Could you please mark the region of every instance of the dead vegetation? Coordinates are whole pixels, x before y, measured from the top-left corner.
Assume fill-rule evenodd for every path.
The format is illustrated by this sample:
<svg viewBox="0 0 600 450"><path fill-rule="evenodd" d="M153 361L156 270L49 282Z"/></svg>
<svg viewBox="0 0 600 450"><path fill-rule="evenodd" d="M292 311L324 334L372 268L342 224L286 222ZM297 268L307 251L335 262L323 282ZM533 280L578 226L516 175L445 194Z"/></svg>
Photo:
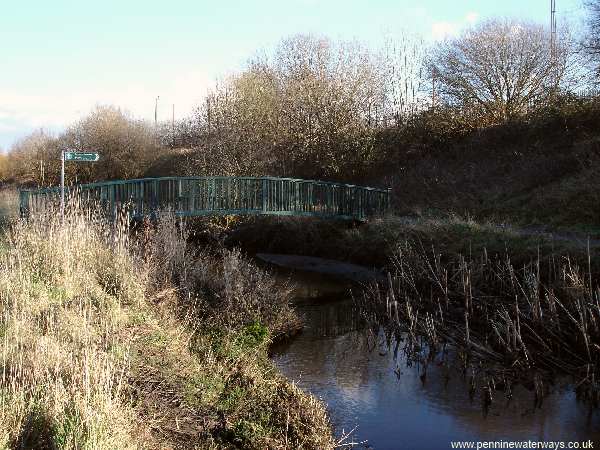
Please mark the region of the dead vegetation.
<svg viewBox="0 0 600 450"><path fill-rule="evenodd" d="M2 353L0 387L0 447L5 448L254 448L330 448L334 444L325 409L319 401L297 389L273 368L266 351L271 338L294 317L285 293L275 292L267 276L235 252L215 254L188 255L183 234L169 218L160 221L158 227L131 237L123 223L112 225L96 214L79 210L69 215L62 225L56 214L13 223L4 240L0 257L0 324Z"/></svg>
<svg viewBox="0 0 600 450"><path fill-rule="evenodd" d="M400 342L405 342L405 349L411 357L423 363L423 377L437 355L447 353L450 345L460 361L463 373L470 378L472 393L479 392L486 407L492 400L492 392L500 390L510 397L514 383L520 383L533 389L540 404L558 375L569 375L579 395L597 405L600 391L598 383L600 355L600 289L589 258L576 259L565 256L539 254L527 264L515 264L508 253L493 255L484 250L470 255L451 255L439 253L435 247L426 247L418 241L405 241L397 246L388 282L374 287L363 297L357 299L367 320L375 327L383 326L390 343L397 349Z"/></svg>

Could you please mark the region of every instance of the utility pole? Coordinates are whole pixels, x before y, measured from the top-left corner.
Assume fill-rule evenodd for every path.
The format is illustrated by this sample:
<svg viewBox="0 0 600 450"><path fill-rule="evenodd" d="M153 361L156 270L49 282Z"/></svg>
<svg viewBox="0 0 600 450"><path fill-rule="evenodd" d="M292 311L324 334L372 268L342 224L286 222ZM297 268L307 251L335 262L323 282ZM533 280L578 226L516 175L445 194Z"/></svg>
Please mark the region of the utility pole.
<svg viewBox="0 0 600 450"><path fill-rule="evenodd" d="M65 207L65 161L86 162L97 162L100 158L100 154L93 152L81 152L65 151L64 148L61 152L61 165L60 188L60 208L61 224L64 223Z"/></svg>
<svg viewBox="0 0 600 450"><path fill-rule="evenodd" d="M43 160L40 160L40 182L38 185L39 187L43 187L45 183L44 168L44 164Z"/></svg>
<svg viewBox="0 0 600 450"><path fill-rule="evenodd" d="M551 11L550 26L551 34L550 38L551 52L552 57L555 58L556 54L556 37L557 33L556 10L556 0L551 0Z"/></svg>
<svg viewBox="0 0 600 450"><path fill-rule="evenodd" d="M174 132L175 126L175 104L173 104L172 107L172 142L173 148L175 145L175 130Z"/></svg>
<svg viewBox="0 0 600 450"><path fill-rule="evenodd" d="M435 112L436 102L436 74L436 70L437 69L433 68L432 73L432 112Z"/></svg>
<svg viewBox="0 0 600 450"><path fill-rule="evenodd" d="M64 222L65 200L65 152L63 149L61 152L61 178L60 183L61 197L60 206L61 224L65 223Z"/></svg>
<svg viewBox="0 0 600 450"><path fill-rule="evenodd" d="M161 96L157 96L155 100L155 113L154 111L155 127L157 124L157 113L158 101L160 97Z"/></svg>
<svg viewBox="0 0 600 450"><path fill-rule="evenodd" d="M556 9L556 0L551 0L550 9L550 51L551 63L553 71L554 79L552 80L555 85L554 88L557 88L558 82L557 51L557 32Z"/></svg>

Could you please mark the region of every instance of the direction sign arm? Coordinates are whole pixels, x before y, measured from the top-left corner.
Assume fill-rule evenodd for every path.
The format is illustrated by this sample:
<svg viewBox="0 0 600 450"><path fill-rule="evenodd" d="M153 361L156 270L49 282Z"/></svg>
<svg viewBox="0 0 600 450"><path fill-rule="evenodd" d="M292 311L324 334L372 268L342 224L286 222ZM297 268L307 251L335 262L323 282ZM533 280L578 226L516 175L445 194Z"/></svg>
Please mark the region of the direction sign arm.
<svg viewBox="0 0 600 450"><path fill-rule="evenodd" d="M98 153L92 152L65 152L65 161L86 162L95 162L99 160L100 156Z"/></svg>
<svg viewBox="0 0 600 450"><path fill-rule="evenodd" d="M65 183L65 150L61 151L61 202L60 207L61 219L61 223L64 222L65 199L64 185Z"/></svg>

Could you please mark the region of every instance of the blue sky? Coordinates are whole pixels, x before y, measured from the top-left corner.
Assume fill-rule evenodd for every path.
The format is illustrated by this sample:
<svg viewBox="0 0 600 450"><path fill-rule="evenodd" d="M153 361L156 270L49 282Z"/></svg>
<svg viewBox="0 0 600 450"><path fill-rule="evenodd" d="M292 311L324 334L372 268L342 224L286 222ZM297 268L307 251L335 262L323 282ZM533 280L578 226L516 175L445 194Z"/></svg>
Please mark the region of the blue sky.
<svg viewBox="0 0 600 450"><path fill-rule="evenodd" d="M170 118L172 103L178 117L188 114L218 77L240 70L246 61L258 51L273 48L280 39L298 33L315 33L337 39L357 39L376 46L383 38L405 32L419 34L429 41L455 33L472 23L494 16L521 17L545 23L549 21L549 0L271 0L221 1L185 0L106 0L102 1L60 0L0 1L0 148L7 149L17 139L36 129L43 128L55 133L87 113L97 104L115 104L142 118L153 119L155 97L159 95L159 119ZM576 26L582 14L581 0L557 0L559 21L569 21Z"/></svg>

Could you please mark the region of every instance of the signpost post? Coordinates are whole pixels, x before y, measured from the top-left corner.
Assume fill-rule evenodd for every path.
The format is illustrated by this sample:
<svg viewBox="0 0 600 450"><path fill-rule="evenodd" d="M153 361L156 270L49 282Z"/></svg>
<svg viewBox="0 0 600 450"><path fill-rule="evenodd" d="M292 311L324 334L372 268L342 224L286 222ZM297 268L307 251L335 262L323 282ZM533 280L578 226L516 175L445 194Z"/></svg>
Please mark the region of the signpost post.
<svg viewBox="0 0 600 450"><path fill-rule="evenodd" d="M64 151L64 149L61 153L61 204L60 208L61 212L61 221L64 221L65 199L65 161L84 162L95 162L99 160L100 156L98 153L90 152L78 152Z"/></svg>

